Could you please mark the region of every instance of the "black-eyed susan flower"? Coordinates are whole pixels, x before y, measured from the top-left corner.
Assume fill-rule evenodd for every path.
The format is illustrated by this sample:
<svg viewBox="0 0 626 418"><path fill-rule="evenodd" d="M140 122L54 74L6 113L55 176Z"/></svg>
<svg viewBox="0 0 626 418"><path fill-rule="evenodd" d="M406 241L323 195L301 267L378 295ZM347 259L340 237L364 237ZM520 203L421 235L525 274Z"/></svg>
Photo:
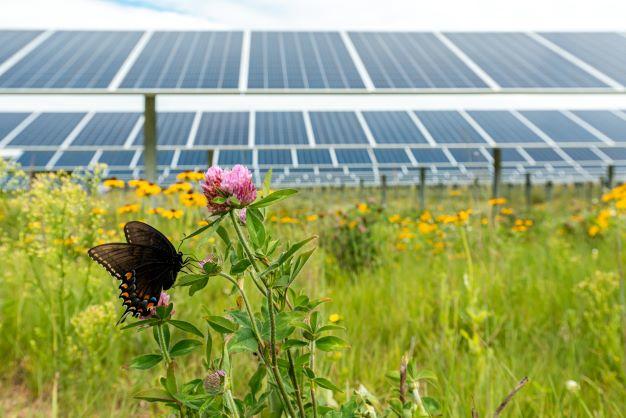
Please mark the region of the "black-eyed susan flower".
<svg viewBox="0 0 626 418"><path fill-rule="evenodd" d="M107 187L108 188L119 188L124 189L125 185L124 181L116 178L114 177L110 177L112 178L105 179L103 182L103 186Z"/></svg>
<svg viewBox="0 0 626 418"><path fill-rule="evenodd" d="M118 208L117 211L118 214L135 213L139 212L140 206L139 204L127 204Z"/></svg>

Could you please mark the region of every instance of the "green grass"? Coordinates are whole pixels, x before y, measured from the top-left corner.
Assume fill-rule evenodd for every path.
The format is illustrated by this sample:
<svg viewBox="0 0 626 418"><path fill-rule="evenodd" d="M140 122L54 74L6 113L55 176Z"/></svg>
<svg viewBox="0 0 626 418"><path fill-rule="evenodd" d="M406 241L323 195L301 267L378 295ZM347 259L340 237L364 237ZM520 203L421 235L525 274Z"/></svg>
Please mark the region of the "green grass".
<svg viewBox="0 0 626 418"><path fill-rule="evenodd" d="M483 226L480 219L489 217L486 189L461 189L461 196L449 196L449 189L429 189L427 207L435 215L473 208L468 226L444 225L446 248L435 252L429 238L416 233L402 252L395 245L400 226L387 221L393 213L414 220L419 216L415 191L408 189L389 189L386 208L377 221L373 239L380 252L377 264L354 273L341 267L327 245L321 245L299 279L299 286L316 296L330 297L323 314L340 313L351 348L340 355L330 354L320 359L320 369L342 388L355 389L361 384L383 399L394 391L384 374L399 367L401 357L414 337L417 365L437 375L437 382L422 389L442 403L444 417L468 417L474 405L482 416L491 415L499 403L524 375L532 380L506 408L505 415L530 417L585 416L619 417L626 415L626 393L616 248L617 226L613 226L599 238L588 238L585 226L569 219L575 212L590 217L598 210L586 199L583 189L556 188L552 202L543 202L543 190L536 187L533 207L527 211L521 189L503 189L517 215L536 222L526 233L512 233L509 219ZM161 196L142 200L142 212L118 215L115 208L138 199L129 192L116 192L103 196L51 181L28 192L0 196L0 377L0 416L155 416L161 412L131 398L135 390L156 384L160 372L129 370L126 366L135 355L151 351L154 342L147 336L113 327L120 311L116 282L85 256L85 249L99 240L114 241L122 239L119 224L132 219L145 219L177 240L197 228L197 222L205 215L202 208L187 209L182 220L168 220L145 213L149 207L178 205L174 199ZM277 206L272 214L299 219L300 224L271 223L273 234L294 239L309 234L327 235L338 228L333 213L368 199L379 200L380 190L334 190L304 190L300 195ZM197 296L189 298L184 290L174 289L175 315L204 328L202 304L216 314L236 304L226 283L216 278ZM254 360L241 353L232 360L243 367L242 376L234 376L235 392L241 392ZM185 246L199 257L211 250L207 235ZM190 377L202 372L199 362L185 365L183 373ZM578 381L582 389L576 393L566 390L566 380ZM329 214L322 219L307 223L306 214ZM94 207L107 209L106 215L91 215ZM346 392L334 395L340 402ZM63 242L72 235L76 242Z"/></svg>

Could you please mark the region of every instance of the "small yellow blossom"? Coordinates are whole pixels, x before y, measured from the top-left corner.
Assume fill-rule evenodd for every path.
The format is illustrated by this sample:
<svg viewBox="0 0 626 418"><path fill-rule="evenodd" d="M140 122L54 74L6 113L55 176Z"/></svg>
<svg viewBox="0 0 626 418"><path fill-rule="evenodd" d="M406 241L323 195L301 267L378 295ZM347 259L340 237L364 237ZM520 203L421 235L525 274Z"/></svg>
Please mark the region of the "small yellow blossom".
<svg viewBox="0 0 626 418"><path fill-rule="evenodd" d="M360 203L357 205L357 209L359 213L364 214L369 212L369 208L367 204L365 203Z"/></svg>
<svg viewBox="0 0 626 418"><path fill-rule="evenodd" d="M92 209L92 214L95 215L103 215L107 213L107 211L105 209L97 207L96 207Z"/></svg>
<svg viewBox="0 0 626 418"><path fill-rule="evenodd" d="M511 208L505 207L507 208L502 208L500 212L503 215L512 215L514 212L512 208Z"/></svg>
<svg viewBox="0 0 626 418"><path fill-rule="evenodd" d="M493 198L488 200L488 204L491 206L500 206L506 204L507 200L506 198L501 197L499 198Z"/></svg>
<svg viewBox="0 0 626 418"><path fill-rule="evenodd" d="M396 223L400 221L401 220L401 216L399 214L395 214L388 218L389 222L394 223Z"/></svg>
<svg viewBox="0 0 626 418"><path fill-rule="evenodd" d="M168 210L164 210L160 212L161 216L167 219L178 219L182 218L183 214L183 211L179 209L170 209Z"/></svg>
<svg viewBox="0 0 626 418"><path fill-rule="evenodd" d="M139 212L140 206L139 204L127 204L122 206L117 209L118 214L132 213L136 213Z"/></svg>
<svg viewBox="0 0 626 418"><path fill-rule="evenodd" d="M333 323L336 323L340 321L341 320L341 316L337 313L334 313L329 316L329 321Z"/></svg>
<svg viewBox="0 0 626 418"><path fill-rule="evenodd" d="M285 217L280 218L280 223L285 224L298 224L299 222L299 220L295 218L287 216L283 216Z"/></svg>
<svg viewBox="0 0 626 418"><path fill-rule="evenodd" d="M318 220L319 216L317 214L307 215L306 220L309 222L313 222L317 220Z"/></svg>
<svg viewBox="0 0 626 418"><path fill-rule="evenodd" d="M119 188L123 189L125 186L125 184L123 180L118 179L114 177L110 178L103 181L103 185L108 188Z"/></svg>

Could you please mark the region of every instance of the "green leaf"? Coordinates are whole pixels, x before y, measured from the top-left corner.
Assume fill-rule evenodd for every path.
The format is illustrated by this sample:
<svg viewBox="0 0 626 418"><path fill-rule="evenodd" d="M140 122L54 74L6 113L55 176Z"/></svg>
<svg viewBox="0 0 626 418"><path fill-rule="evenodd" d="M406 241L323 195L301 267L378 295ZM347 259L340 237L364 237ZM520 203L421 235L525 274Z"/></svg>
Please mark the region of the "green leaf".
<svg viewBox="0 0 626 418"><path fill-rule="evenodd" d="M185 355L189 353L202 344L202 342L197 340L189 339L186 339L179 341L174 345L170 351L170 355L173 357Z"/></svg>
<svg viewBox="0 0 626 418"><path fill-rule="evenodd" d="M208 283L209 277L205 275L204 279L195 282L190 286L189 291L189 296L192 296L197 292L203 289Z"/></svg>
<svg viewBox="0 0 626 418"><path fill-rule="evenodd" d="M427 412L431 415L439 415L441 412L441 404L435 399L431 397L425 396L421 398L423 405Z"/></svg>
<svg viewBox="0 0 626 418"><path fill-rule="evenodd" d="M287 260L301 248L305 245L312 240L316 238L316 236L312 236L301 241L288 248L287 251L283 252L280 256L278 260L278 265L282 264Z"/></svg>
<svg viewBox="0 0 626 418"><path fill-rule="evenodd" d="M139 320L130 324L127 325L121 328L121 330L124 330L141 326L151 327L155 325L159 322L157 318L150 318L152 319L143 320Z"/></svg>
<svg viewBox="0 0 626 418"><path fill-rule="evenodd" d="M235 263L235 264L231 266L230 272L231 274L236 275L244 273L246 270L251 264L251 262L247 259L240 259L240 260Z"/></svg>
<svg viewBox="0 0 626 418"><path fill-rule="evenodd" d="M184 237L181 241L181 242L191 238L200 234L217 224L222 220L225 215L226 214L223 214L209 223L209 224L202 227L198 229L189 235Z"/></svg>
<svg viewBox="0 0 626 418"><path fill-rule="evenodd" d="M148 389L150 390L141 391L135 394L133 398L143 400L150 402L175 402L175 400L169 393L164 390L160 389Z"/></svg>
<svg viewBox="0 0 626 418"><path fill-rule="evenodd" d="M283 349L295 348L299 348L304 347L308 345L309 344L305 341L294 339L289 339L285 341L285 342L282 346Z"/></svg>
<svg viewBox="0 0 626 418"><path fill-rule="evenodd" d="M175 363L171 362L169 365L167 372L165 383L166 388L169 393L174 396L178 392L176 379L174 371Z"/></svg>
<svg viewBox="0 0 626 418"><path fill-rule="evenodd" d="M228 347L229 352L233 353L243 351L254 352L258 352L258 345L252 329L248 328L240 328L229 342Z"/></svg>
<svg viewBox="0 0 626 418"><path fill-rule="evenodd" d="M222 334L227 334L235 332L238 328L238 325L226 318L219 316L208 316L207 320L209 324L213 329Z"/></svg>
<svg viewBox="0 0 626 418"><path fill-rule="evenodd" d="M137 357L132 360L129 366L130 368L142 370L150 369L162 361L162 356L159 354L148 354L142 355Z"/></svg>
<svg viewBox="0 0 626 418"><path fill-rule="evenodd" d="M344 340L338 337L334 336L325 336L316 340L316 346L319 350L328 352L331 351L336 351L345 349L349 347L348 343Z"/></svg>
<svg viewBox="0 0 626 418"><path fill-rule="evenodd" d="M273 169L270 169L266 174L264 178L262 190L263 191L263 195L266 196L268 195L271 187L271 181L273 173Z"/></svg>
<svg viewBox="0 0 626 418"><path fill-rule="evenodd" d="M206 361L207 365L211 365L212 350L212 346L213 344L210 329L207 329L206 347L205 350Z"/></svg>
<svg viewBox="0 0 626 418"><path fill-rule="evenodd" d="M251 240L254 245L255 249L261 248L265 244L266 234L265 227L262 220L262 217L259 210L255 208L251 208L247 210L247 217L246 226L248 230Z"/></svg>
<svg viewBox="0 0 626 418"><path fill-rule="evenodd" d="M229 246L231 245L231 241L230 239L227 231L223 226L219 226L216 231L216 232L218 235L227 246Z"/></svg>
<svg viewBox="0 0 626 418"><path fill-rule="evenodd" d="M189 286L196 282L205 278L206 278L206 274L188 274L181 277L175 282L174 287L180 287Z"/></svg>
<svg viewBox="0 0 626 418"><path fill-rule="evenodd" d="M313 379L313 381L321 387L327 389L337 392L344 392L336 386L329 380L325 378L319 377Z"/></svg>
<svg viewBox="0 0 626 418"><path fill-rule="evenodd" d="M202 338L204 337L204 334L196 327L192 324L188 322L180 320L169 320L168 322L172 325L186 332L194 334Z"/></svg>
<svg viewBox="0 0 626 418"><path fill-rule="evenodd" d="M250 205L251 208L261 208L269 206L287 198L288 197L297 193L297 190L293 189L282 189L284 190L279 190L268 195Z"/></svg>
<svg viewBox="0 0 626 418"><path fill-rule="evenodd" d="M344 327L337 325L332 324L328 324L326 325L321 327L316 331L319 333L336 330L345 330L345 327Z"/></svg>

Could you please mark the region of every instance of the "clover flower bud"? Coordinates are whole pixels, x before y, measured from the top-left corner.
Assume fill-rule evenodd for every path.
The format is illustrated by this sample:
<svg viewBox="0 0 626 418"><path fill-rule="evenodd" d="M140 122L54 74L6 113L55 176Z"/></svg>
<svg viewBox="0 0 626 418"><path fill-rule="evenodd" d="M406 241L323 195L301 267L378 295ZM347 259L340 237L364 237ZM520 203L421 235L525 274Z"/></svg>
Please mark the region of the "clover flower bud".
<svg viewBox="0 0 626 418"><path fill-rule="evenodd" d="M226 374L224 370L218 370L208 374L205 378L203 382L204 387L207 392L212 395L217 395L222 391Z"/></svg>

